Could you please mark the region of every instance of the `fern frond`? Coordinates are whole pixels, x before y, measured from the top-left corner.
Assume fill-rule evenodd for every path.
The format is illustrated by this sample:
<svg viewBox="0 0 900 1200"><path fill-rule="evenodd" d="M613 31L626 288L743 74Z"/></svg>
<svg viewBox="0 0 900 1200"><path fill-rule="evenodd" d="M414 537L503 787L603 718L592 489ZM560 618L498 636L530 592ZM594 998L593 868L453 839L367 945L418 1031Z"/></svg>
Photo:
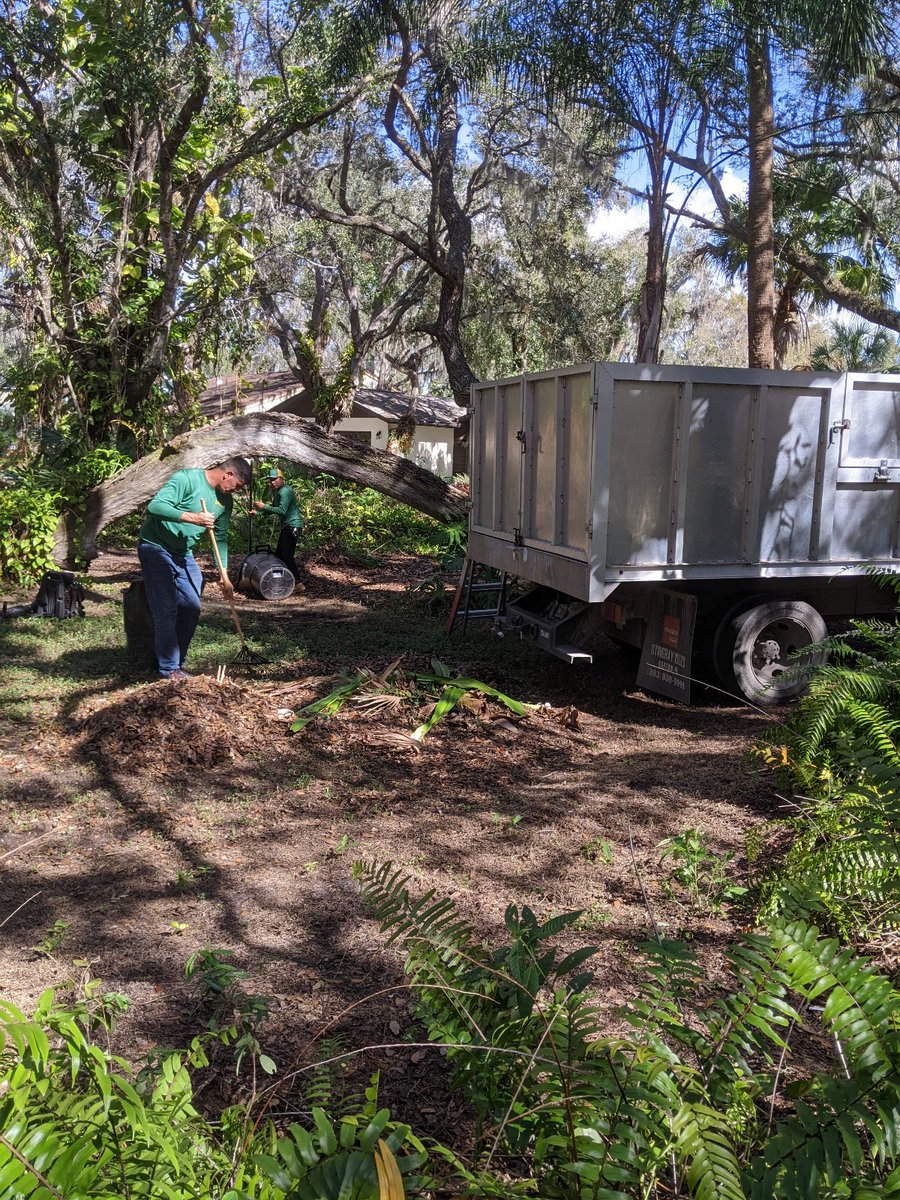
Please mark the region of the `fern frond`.
<svg viewBox="0 0 900 1200"><path fill-rule="evenodd" d="M725 1117L699 1100L686 1100L675 1115L673 1122L676 1151L680 1160L687 1164L687 1181L693 1196L698 1200L746 1200L741 1177L741 1171L732 1147L732 1132Z"/></svg>
<svg viewBox="0 0 900 1200"><path fill-rule="evenodd" d="M757 1055L766 1063L772 1062L772 1049L786 1046L783 1034L799 1017L798 1009L789 1001L790 980L780 964L771 939L747 934L729 953L729 960L736 987L716 1000L705 1015L711 1049L704 1055L703 1070L712 1094L723 1100L737 1069L747 1079L754 1073L749 1060Z"/></svg>
<svg viewBox="0 0 900 1200"><path fill-rule="evenodd" d="M834 939L823 938L816 927L799 922L772 925L770 932L773 944L780 952L779 963L793 986L809 1003L826 996L821 1016L823 1024L840 1040L850 1066L876 1079L894 1070L899 1049L897 1015L900 1010L900 996L888 980L855 957Z"/></svg>

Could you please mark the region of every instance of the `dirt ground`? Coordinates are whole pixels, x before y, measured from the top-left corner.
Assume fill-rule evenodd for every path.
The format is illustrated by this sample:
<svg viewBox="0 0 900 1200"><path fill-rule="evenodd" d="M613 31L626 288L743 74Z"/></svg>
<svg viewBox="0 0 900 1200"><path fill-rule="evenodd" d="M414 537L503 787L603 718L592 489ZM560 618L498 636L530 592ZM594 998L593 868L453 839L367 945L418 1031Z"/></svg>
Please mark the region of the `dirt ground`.
<svg viewBox="0 0 900 1200"><path fill-rule="evenodd" d="M133 1002L116 1035L117 1049L133 1058L159 1046L185 1045L207 1017L183 971L187 955L204 946L229 948L251 978L246 988L272 998L262 1041L283 1076L314 1061L320 1039L340 1031L346 1047L366 1049L347 1071L355 1085L380 1066L383 1096L396 1115L444 1138L461 1119L461 1101L446 1087L442 1058L405 1044L421 1040L399 960L362 907L350 867L355 860L391 861L410 875L411 889L449 895L482 935L499 936L507 904L529 905L542 917L578 908L585 912L566 944L595 944L595 991L613 1023L616 1006L640 989L639 948L654 921L663 935L692 937L716 974L729 938L747 914L692 906L672 885L658 848L661 840L696 826L718 855L733 854L738 881L751 871L746 857L779 804L773 786L748 757L750 745L770 728L771 717L703 697L690 709L634 689L632 659L607 642L592 668L571 667L523 646L499 643L483 631L447 642L440 623L407 589L434 566L396 554L368 567L322 555L308 564L306 592L280 604L241 601L250 642L290 636L306 647L247 678L230 673L217 684L213 665L188 683L154 682L116 670L121 648L93 669L88 651L72 661L73 685L32 705L29 716L0 724L0 997L28 1008L45 987L92 976ZM405 649L409 668L430 670L430 643L454 673L470 673L539 708L521 722L496 706L456 711L418 745L407 737L422 715L407 704L369 714L351 706L291 736L291 713L330 690L335 671L383 667ZM115 552L95 563L87 586L120 585L138 574L134 556ZM284 1085L280 1112L301 1111L303 1074ZM227 609L210 593L202 619L227 630ZM88 612L115 609L108 587L89 594ZM56 947L45 942L55 922L67 922ZM41 622L40 637L53 638L53 623Z"/></svg>

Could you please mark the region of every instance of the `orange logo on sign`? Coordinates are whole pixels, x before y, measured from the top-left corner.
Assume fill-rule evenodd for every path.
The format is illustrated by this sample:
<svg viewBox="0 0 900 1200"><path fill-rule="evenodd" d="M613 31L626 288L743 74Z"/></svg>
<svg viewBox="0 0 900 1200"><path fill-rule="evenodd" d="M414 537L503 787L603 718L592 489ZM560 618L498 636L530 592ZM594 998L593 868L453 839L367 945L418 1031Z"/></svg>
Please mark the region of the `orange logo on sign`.
<svg viewBox="0 0 900 1200"><path fill-rule="evenodd" d="M680 624L680 619L674 616L666 615L663 619L662 640L663 644L670 648L677 648L679 644Z"/></svg>

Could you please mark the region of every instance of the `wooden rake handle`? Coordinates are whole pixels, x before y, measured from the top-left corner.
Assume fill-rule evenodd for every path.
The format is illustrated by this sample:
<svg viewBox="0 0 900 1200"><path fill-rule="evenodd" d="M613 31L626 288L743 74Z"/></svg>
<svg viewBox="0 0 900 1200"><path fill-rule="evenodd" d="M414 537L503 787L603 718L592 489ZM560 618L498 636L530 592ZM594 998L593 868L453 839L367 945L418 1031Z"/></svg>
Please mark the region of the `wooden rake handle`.
<svg viewBox="0 0 900 1200"><path fill-rule="evenodd" d="M223 565L220 552L214 534L214 529L210 527L209 532L213 555L222 581L231 587L227 574ZM225 593L229 603L233 621L243 649L247 649L241 625L233 599L233 590ZM200 504L203 512L208 513L205 502L201 497Z"/></svg>

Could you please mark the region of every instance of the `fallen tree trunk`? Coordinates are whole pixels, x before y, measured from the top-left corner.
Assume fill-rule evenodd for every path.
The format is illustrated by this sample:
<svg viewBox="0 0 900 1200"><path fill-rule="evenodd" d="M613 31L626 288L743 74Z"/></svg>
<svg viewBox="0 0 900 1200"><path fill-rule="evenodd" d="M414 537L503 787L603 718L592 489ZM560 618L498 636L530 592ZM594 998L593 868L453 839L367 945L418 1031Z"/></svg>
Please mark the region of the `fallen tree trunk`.
<svg viewBox="0 0 900 1200"><path fill-rule="evenodd" d="M61 518L54 535L53 558L58 564L72 567L97 557L97 537L108 524L144 505L177 469L192 467L209 467L234 455L282 458L377 490L444 522L465 516L466 494L428 471L398 456L364 447L339 434L327 434L311 422L291 414L263 413L223 419L176 437L160 449L133 464L89 493L82 521L77 523L70 514Z"/></svg>

